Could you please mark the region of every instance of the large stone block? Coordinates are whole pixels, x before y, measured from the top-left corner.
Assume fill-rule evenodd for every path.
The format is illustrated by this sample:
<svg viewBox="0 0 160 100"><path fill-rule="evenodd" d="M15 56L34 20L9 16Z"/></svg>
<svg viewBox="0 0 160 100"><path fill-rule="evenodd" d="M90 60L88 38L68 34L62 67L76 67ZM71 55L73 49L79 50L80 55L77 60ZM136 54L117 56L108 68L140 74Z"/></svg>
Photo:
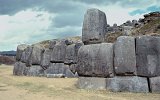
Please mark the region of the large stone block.
<svg viewBox="0 0 160 100"><path fill-rule="evenodd" d="M66 47L66 43L64 41L60 41L58 42L57 42L53 49L51 56L51 62L58 63L63 63L65 61Z"/></svg>
<svg viewBox="0 0 160 100"><path fill-rule="evenodd" d="M146 77L160 76L160 37L150 36L140 36L142 37L137 37L136 40L136 51L137 73L140 76L148 76Z"/></svg>
<svg viewBox="0 0 160 100"><path fill-rule="evenodd" d="M25 44L22 44L17 46L16 59L18 61L20 61L23 51L29 46Z"/></svg>
<svg viewBox="0 0 160 100"><path fill-rule="evenodd" d="M45 70L45 74L65 74L66 69L68 65L64 65L64 63L50 63L50 66Z"/></svg>
<svg viewBox="0 0 160 100"><path fill-rule="evenodd" d="M28 46L23 52L21 58L21 60L24 64L25 62L27 66L31 66L31 58L32 50L32 46Z"/></svg>
<svg viewBox="0 0 160 100"><path fill-rule="evenodd" d="M41 66L37 65L34 65L30 67L29 68L27 72L27 76L44 76L44 70Z"/></svg>
<svg viewBox="0 0 160 100"><path fill-rule="evenodd" d="M44 53L43 54L41 62L41 66L46 69L47 68L48 68L50 63L51 57L51 52L53 52L49 49L45 49Z"/></svg>
<svg viewBox="0 0 160 100"><path fill-rule="evenodd" d="M100 43L104 41L104 36L105 38L107 24L106 17L105 13L97 9L88 9L84 16L83 26L82 33L82 40L84 44L87 44Z"/></svg>
<svg viewBox="0 0 160 100"><path fill-rule="evenodd" d="M44 52L44 48L42 46L38 45L34 45L32 50L31 59L31 63L34 65L40 65L41 64L41 60L43 52Z"/></svg>
<svg viewBox="0 0 160 100"><path fill-rule="evenodd" d="M130 77L132 76L127 76L125 77L120 77L108 78L106 82L107 82L107 86L106 84L107 90L109 90L115 92L149 92L149 90L147 78L145 78L134 76Z"/></svg>
<svg viewBox="0 0 160 100"><path fill-rule="evenodd" d="M154 77L150 78L150 88L152 93L160 93L160 77Z"/></svg>
<svg viewBox="0 0 160 100"><path fill-rule="evenodd" d="M67 46L66 51L65 60L65 64L76 64L78 59L78 51L79 49L82 45L82 43L78 43L74 44Z"/></svg>
<svg viewBox="0 0 160 100"><path fill-rule="evenodd" d="M22 76L24 75L24 71L26 66L26 64L21 62L17 62L14 64L13 75Z"/></svg>
<svg viewBox="0 0 160 100"><path fill-rule="evenodd" d="M115 55L114 59L114 63L115 71L117 75L136 75L136 70L137 70L136 66L136 62L135 47L135 39L134 37L126 36L122 36L118 38L114 46L114 55Z"/></svg>
<svg viewBox="0 0 160 100"><path fill-rule="evenodd" d="M96 77L94 76L99 77L110 77L114 76L113 69L113 44L111 43L104 43L100 44L95 44L89 45L85 45L80 48L78 52L78 60L77 71L80 76L91 76Z"/></svg>
<svg viewBox="0 0 160 100"><path fill-rule="evenodd" d="M104 90L106 89L106 78L102 78L90 77L80 77L79 76L78 81L76 85L78 88L83 89L91 89Z"/></svg>

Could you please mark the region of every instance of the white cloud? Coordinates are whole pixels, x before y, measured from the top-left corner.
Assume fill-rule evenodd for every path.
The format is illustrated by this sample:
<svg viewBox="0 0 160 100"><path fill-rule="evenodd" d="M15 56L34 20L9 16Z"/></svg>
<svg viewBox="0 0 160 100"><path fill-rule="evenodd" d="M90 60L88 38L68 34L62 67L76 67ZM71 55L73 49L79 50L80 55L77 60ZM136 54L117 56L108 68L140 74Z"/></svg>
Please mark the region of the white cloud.
<svg viewBox="0 0 160 100"><path fill-rule="evenodd" d="M40 36L43 37L48 29L52 22L52 20L51 20L55 15L51 14L47 12L42 11L36 12L38 11L34 11L31 9L30 9L23 11L19 12L13 16L10 16L6 15L0 16L0 50L12 49L16 47L18 45L16 44L28 42L32 43L38 41L39 41L36 37L36 36ZM36 38L31 40L33 41L30 41L31 38ZM6 47L7 45L8 47L8 48Z"/></svg>

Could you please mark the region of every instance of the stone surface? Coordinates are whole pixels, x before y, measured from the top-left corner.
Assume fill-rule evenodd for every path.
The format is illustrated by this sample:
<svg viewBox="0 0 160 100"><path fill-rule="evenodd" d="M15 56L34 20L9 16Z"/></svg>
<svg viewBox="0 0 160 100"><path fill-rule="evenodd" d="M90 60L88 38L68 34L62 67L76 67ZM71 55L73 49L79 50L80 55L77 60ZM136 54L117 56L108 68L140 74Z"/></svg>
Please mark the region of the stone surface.
<svg viewBox="0 0 160 100"><path fill-rule="evenodd" d="M74 73L76 72L77 64L73 64L69 65L70 70Z"/></svg>
<svg viewBox="0 0 160 100"><path fill-rule="evenodd" d="M106 89L106 78L102 78L90 77L80 77L79 76L78 81L76 85L78 88L83 89L91 89L104 90Z"/></svg>
<svg viewBox="0 0 160 100"><path fill-rule="evenodd" d="M43 54L41 62L41 66L45 69L47 69L49 66L51 58L51 52L53 52L49 49L45 49L45 50Z"/></svg>
<svg viewBox="0 0 160 100"><path fill-rule="evenodd" d="M68 66L63 64L65 63L50 63L50 66L45 70L45 74L65 74L65 72L67 67Z"/></svg>
<svg viewBox="0 0 160 100"><path fill-rule="evenodd" d="M134 37L126 36L122 36L118 38L114 46L114 55L115 55L114 59L114 63L115 71L117 75L136 75L136 62L135 47L135 39Z"/></svg>
<svg viewBox="0 0 160 100"><path fill-rule="evenodd" d="M75 44L74 44L67 46L66 51L65 60L65 64L76 64L77 62L78 56L77 58L79 48L82 46L82 43L77 43Z"/></svg>
<svg viewBox="0 0 160 100"><path fill-rule="evenodd" d="M79 50L78 55L78 60L77 71L80 76L87 76L106 77L110 77L114 76L113 69L113 44L111 43L101 43L103 44L98 44L86 45L82 46Z"/></svg>
<svg viewBox="0 0 160 100"><path fill-rule="evenodd" d="M22 76L24 75L24 70L26 66L26 64L21 62L17 62L14 64L13 75Z"/></svg>
<svg viewBox="0 0 160 100"><path fill-rule="evenodd" d="M25 44L20 44L22 45L18 45L17 48L16 56L16 60L19 61L21 60L21 58L23 51L29 46Z"/></svg>
<svg viewBox="0 0 160 100"><path fill-rule="evenodd" d="M134 76L131 77L130 75L130 77L128 76L124 77L120 77L108 78L106 82L107 82L107 86L106 84L107 90L109 90L115 92L149 92L149 90L147 78L145 78Z"/></svg>
<svg viewBox="0 0 160 100"><path fill-rule="evenodd" d="M27 66L31 66L31 58L32 50L32 46L28 46L23 52L21 58L21 60L24 64L25 62Z"/></svg>
<svg viewBox="0 0 160 100"><path fill-rule="evenodd" d="M49 78L64 78L66 76L63 74L47 74L46 77Z"/></svg>
<svg viewBox="0 0 160 100"><path fill-rule="evenodd" d="M38 65L34 65L30 67L29 68L27 74L27 76L43 76L44 75L44 71L42 67Z"/></svg>
<svg viewBox="0 0 160 100"><path fill-rule="evenodd" d="M160 77L152 77L154 78L150 78L150 84L151 92L154 93L160 93Z"/></svg>
<svg viewBox="0 0 160 100"><path fill-rule="evenodd" d="M58 63L63 63L65 61L66 47L66 43L63 41L59 41L61 42L57 42L53 49L51 56L51 62Z"/></svg>
<svg viewBox="0 0 160 100"><path fill-rule="evenodd" d="M42 46L38 45L34 45L32 50L31 59L31 63L34 65L40 65L41 64L41 60L43 52L44 52L44 48Z"/></svg>
<svg viewBox="0 0 160 100"><path fill-rule="evenodd" d="M160 37L148 36L140 36L142 37L137 37L136 40L136 51L137 73L140 76L144 76L148 77L159 76L160 74Z"/></svg>
<svg viewBox="0 0 160 100"><path fill-rule="evenodd" d="M105 13L97 9L88 9L84 16L83 26L82 33L82 40L84 44L100 43L104 41L104 36L105 38L107 24L106 17Z"/></svg>
<svg viewBox="0 0 160 100"><path fill-rule="evenodd" d="M65 77L70 78L75 78L76 77L74 73L68 68L67 68L65 72Z"/></svg>

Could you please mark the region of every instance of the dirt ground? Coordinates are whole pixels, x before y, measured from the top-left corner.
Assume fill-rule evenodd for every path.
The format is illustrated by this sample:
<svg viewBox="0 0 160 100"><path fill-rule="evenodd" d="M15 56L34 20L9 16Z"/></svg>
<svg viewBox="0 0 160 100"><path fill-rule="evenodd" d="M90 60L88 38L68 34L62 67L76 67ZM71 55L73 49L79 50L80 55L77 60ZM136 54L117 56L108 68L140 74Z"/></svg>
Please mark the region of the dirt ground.
<svg viewBox="0 0 160 100"><path fill-rule="evenodd" d="M160 100L160 94L142 93L116 93L105 91L85 90L81 89L77 89L75 86L77 79L71 79L67 78L55 79L40 77L30 77L18 76L14 76L12 75L12 71L13 67L11 66L1 65L0 68L0 100Z"/></svg>

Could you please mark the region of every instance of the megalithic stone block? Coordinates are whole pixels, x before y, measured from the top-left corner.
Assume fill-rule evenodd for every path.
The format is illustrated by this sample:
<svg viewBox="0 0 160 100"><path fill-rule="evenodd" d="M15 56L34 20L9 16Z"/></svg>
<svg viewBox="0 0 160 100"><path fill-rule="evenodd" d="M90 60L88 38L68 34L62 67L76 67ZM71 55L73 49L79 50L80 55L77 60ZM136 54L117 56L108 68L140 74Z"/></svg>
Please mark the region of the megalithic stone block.
<svg viewBox="0 0 160 100"><path fill-rule="evenodd" d="M149 77L160 76L160 37L150 36L141 36L136 38L136 51L137 73L140 76L144 76Z"/></svg>
<svg viewBox="0 0 160 100"><path fill-rule="evenodd" d="M113 44L111 43L103 43L101 44L95 44L89 45L85 45L81 47L80 48L78 54L78 64L76 70L80 76L85 76L102 77L112 77L114 76L113 67Z"/></svg>
<svg viewBox="0 0 160 100"><path fill-rule="evenodd" d="M150 88L152 93L160 93L160 77L154 77L150 78Z"/></svg>
<svg viewBox="0 0 160 100"><path fill-rule="evenodd" d="M137 70L136 66L136 62L135 47L135 38L130 36L120 36L117 40L114 46L114 55L115 55L114 59L114 63L115 71L117 75L136 75L136 70Z"/></svg>
<svg viewBox="0 0 160 100"><path fill-rule="evenodd" d="M106 17L105 13L97 9L88 9L84 16L83 26L82 33L82 40L84 44L91 44L100 43L104 41L104 36L105 38L107 24Z"/></svg>
<svg viewBox="0 0 160 100"><path fill-rule="evenodd" d="M41 62L41 66L45 69L49 67L50 62L51 58L51 54L52 50L48 49L45 49L45 50L42 57Z"/></svg>
<svg viewBox="0 0 160 100"><path fill-rule="evenodd" d="M21 60L21 58L23 51L29 46L25 44L20 44L22 45L18 45L17 48L16 56L16 60L19 61Z"/></svg>

